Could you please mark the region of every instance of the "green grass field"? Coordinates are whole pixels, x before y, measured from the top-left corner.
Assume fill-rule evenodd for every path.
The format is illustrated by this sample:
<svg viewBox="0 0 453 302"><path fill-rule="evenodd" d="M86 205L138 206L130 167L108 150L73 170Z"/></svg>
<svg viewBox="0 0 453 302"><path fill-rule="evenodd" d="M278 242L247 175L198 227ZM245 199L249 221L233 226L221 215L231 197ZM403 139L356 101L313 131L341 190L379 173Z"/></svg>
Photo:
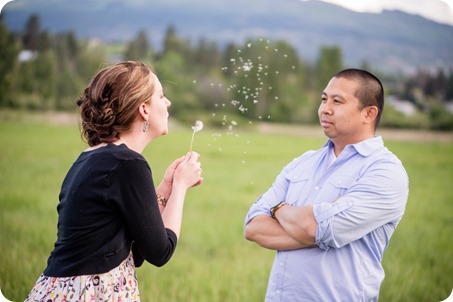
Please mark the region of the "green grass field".
<svg viewBox="0 0 453 302"><path fill-rule="evenodd" d="M205 181L203 185L190 191L187 197L181 239L174 257L166 266L159 268L146 264L137 270L142 301L263 301L269 272L274 253L243 239L243 222L247 211L256 198L268 188L284 165L306 150L319 148L326 140L319 138L306 138L298 136L261 134L251 130L230 135L206 127L195 136L194 150L200 152ZM9 118L0 122L0 245L0 290L11 301L23 301L36 280L43 270L56 237L56 209L60 185L69 167L85 146L81 141L76 125L54 125L25 118L19 119ZM393 237L384 257L386 276L381 289L380 301L441 301L447 298L453 287L453 181L453 142L408 142L388 141L387 146L403 161L410 178L410 195L405 215ZM144 152L153 170L157 183L168 164L175 158L187 152L190 145L191 132L189 124L186 128L177 127L168 135L151 143Z"/></svg>

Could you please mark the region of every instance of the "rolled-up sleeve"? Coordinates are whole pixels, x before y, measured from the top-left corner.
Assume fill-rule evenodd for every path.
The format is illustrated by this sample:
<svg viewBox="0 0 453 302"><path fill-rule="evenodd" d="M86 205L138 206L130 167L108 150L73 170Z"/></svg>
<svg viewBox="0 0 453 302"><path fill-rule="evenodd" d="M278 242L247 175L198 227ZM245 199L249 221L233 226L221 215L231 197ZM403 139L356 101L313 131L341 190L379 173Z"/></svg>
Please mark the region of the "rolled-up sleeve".
<svg viewBox="0 0 453 302"><path fill-rule="evenodd" d="M254 202L247 214L245 220L244 227L255 217L261 215L266 215L270 216L270 208L274 206L280 202L285 200L289 184L287 178L287 174L296 168L299 164L303 156L302 156L295 159L285 167L277 177L273 184L271 188L270 188Z"/></svg>
<svg viewBox="0 0 453 302"><path fill-rule="evenodd" d="M408 194L408 177L402 165L397 161L385 160L387 161L378 162L369 167L365 174L352 184L345 194L332 203L320 202L314 204L313 207L314 216L318 224L316 232L316 244L321 248L326 250L331 247L335 248L339 248L361 238L372 231L384 225L389 224L395 228L404 213Z"/></svg>
<svg viewBox="0 0 453 302"><path fill-rule="evenodd" d="M282 172L277 178L270 189L258 198L251 207L247 214L244 226L248 224L254 217L261 215L270 215L270 208L279 202L284 200L286 194L287 182Z"/></svg>

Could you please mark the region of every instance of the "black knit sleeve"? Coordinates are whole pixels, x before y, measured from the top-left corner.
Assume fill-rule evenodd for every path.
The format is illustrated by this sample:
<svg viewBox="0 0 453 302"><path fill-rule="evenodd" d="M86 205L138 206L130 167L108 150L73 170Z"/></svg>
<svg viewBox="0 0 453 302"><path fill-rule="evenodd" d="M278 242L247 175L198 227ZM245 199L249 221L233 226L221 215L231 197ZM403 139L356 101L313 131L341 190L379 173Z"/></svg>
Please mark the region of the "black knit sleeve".
<svg viewBox="0 0 453 302"><path fill-rule="evenodd" d="M161 266L168 262L176 249L177 241L176 235L171 229L165 229L159 209L150 167L144 159L135 159L133 160L123 160L113 172L110 176L109 191L110 196L115 200L134 242L133 247L134 259L136 266L140 266L145 260L156 266Z"/></svg>

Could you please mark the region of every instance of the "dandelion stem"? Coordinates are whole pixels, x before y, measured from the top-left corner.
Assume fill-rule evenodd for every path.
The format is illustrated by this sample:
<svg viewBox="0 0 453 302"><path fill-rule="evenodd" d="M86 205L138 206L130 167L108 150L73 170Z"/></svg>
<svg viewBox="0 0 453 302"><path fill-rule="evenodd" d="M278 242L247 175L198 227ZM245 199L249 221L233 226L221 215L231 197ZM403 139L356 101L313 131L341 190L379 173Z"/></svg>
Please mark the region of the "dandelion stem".
<svg viewBox="0 0 453 302"><path fill-rule="evenodd" d="M191 143L190 148L190 152L192 152L193 143L195 134L195 132L201 131L202 127L203 129L203 125L202 121L197 120L194 126L192 126L193 131Z"/></svg>
<svg viewBox="0 0 453 302"><path fill-rule="evenodd" d="M193 131L191 142L190 148L190 152L192 152L193 143L195 134L196 131Z"/></svg>

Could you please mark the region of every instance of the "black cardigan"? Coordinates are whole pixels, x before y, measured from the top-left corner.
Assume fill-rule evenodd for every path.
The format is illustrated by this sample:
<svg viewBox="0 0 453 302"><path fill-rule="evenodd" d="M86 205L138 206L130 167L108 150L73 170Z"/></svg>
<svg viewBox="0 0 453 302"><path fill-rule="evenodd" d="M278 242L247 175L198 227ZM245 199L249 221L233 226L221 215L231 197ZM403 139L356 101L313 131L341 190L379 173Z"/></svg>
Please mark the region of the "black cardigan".
<svg viewBox="0 0 453 302"><path fill-rule="evenodd" d="M128 255L132 245L135 265L140 267L144 260L159 267L168 262L176 248L177 238L173 231L165 228L160 213L150 167L142 155L129 149L123 144L119 146L109 144L104 147L82 153L70 169L63 182L59 198L60 202L57 207L58 215L58 229L57 240L48 260L48 265L43 274L47 276L62 277L105 273L119 265Z"/></svg>

